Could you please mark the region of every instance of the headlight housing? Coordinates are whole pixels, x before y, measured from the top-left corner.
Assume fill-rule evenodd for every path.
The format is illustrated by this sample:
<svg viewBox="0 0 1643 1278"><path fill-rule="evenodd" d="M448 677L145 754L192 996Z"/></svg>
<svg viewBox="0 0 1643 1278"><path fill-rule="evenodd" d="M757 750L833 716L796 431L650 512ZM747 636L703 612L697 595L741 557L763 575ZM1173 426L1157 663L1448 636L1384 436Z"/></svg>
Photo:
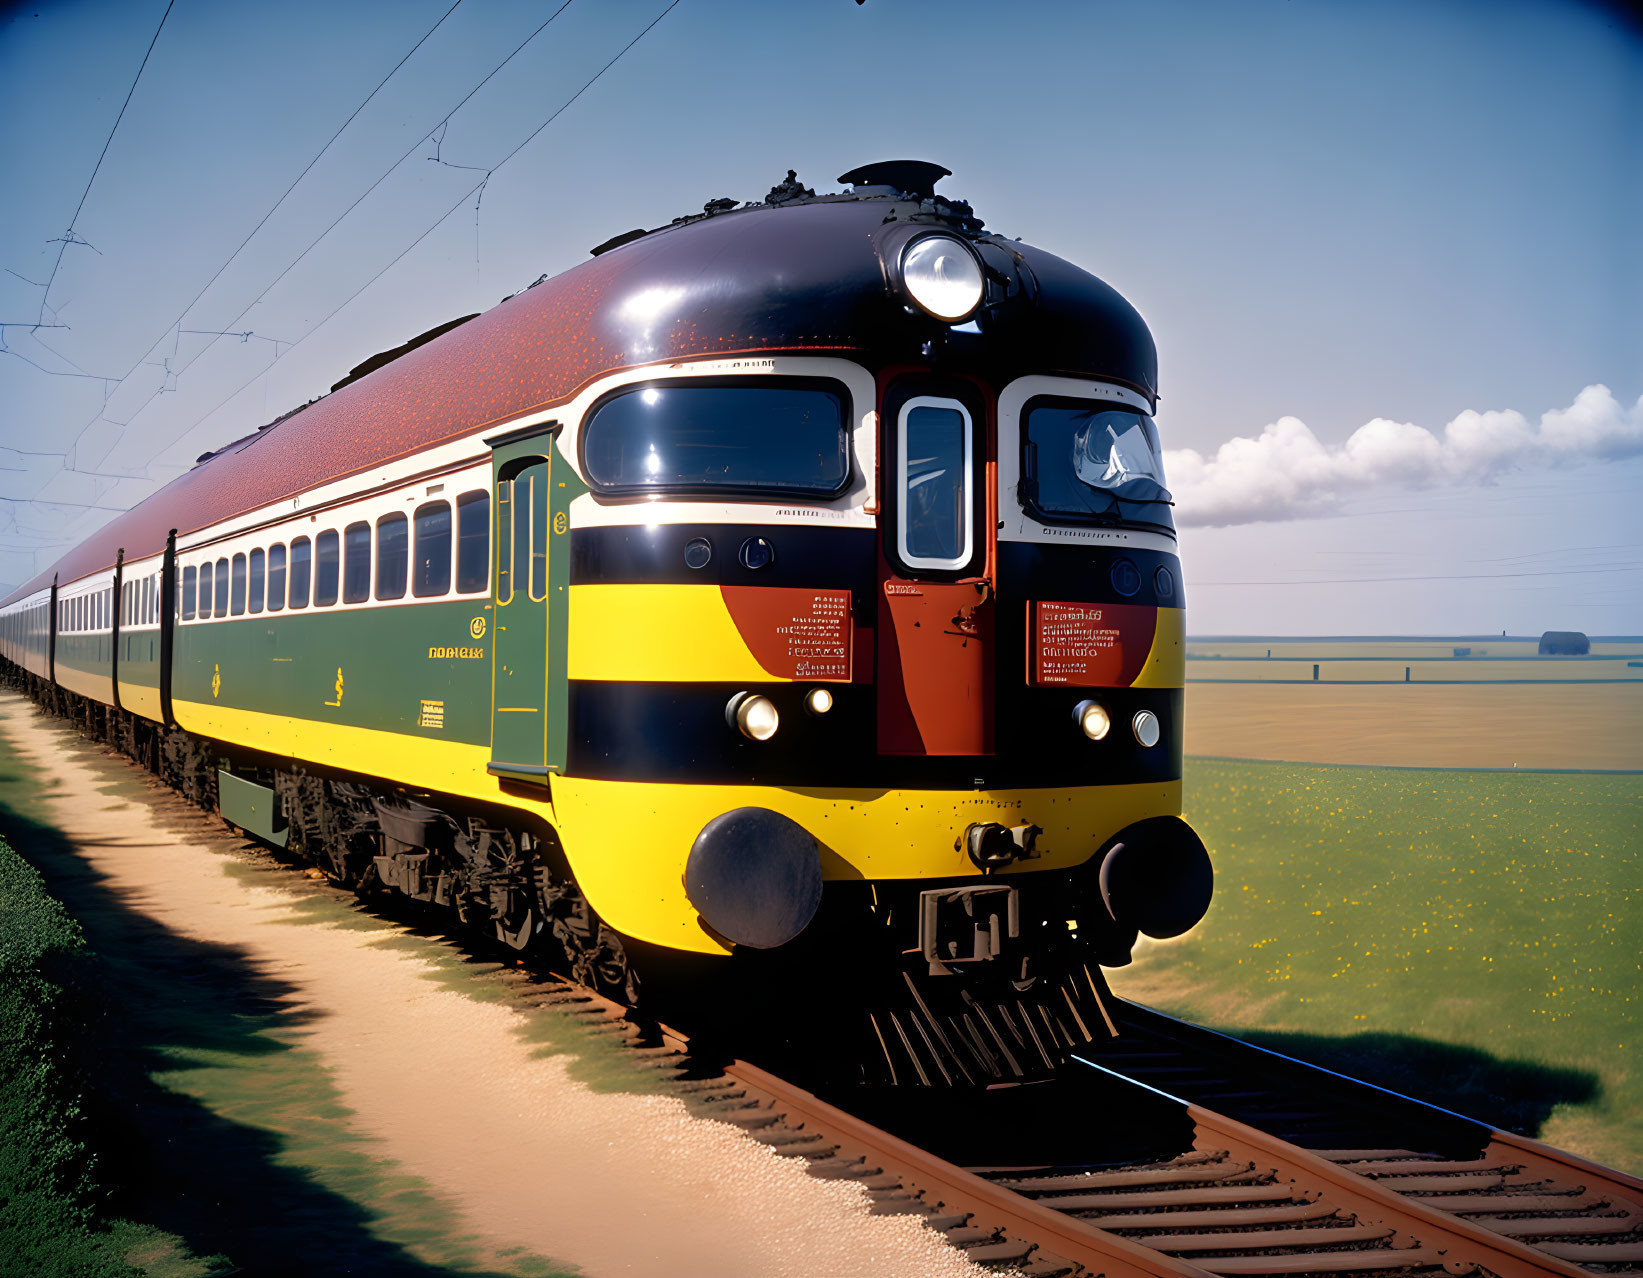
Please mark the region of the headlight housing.
<svg viewBox="0 0 1643 1278"><path fill-rule="evenodd" d="M775 734L779 726L779 715L776 705L767 697L757 693L742 692L733 697L726 707L726 718L728 723L747 737L756 741L766 741Z"/></svg>
<svg viewBox="0 0 1643 1278"><path fill-rule="evenodd" d="M983 296L983 278L980 264L972 251L961 241L946 235L926 235L912 241L901 253L900 270L903 287L914 302L931 315L948 323L956 323L967 319L979 306Z"/></svg>
<svg viewBox="0 0 1643 1278"><path fill-rule="evenodd" d="M1091 699L1078 703L1074 710L1074 718L1078 725L1091 740L1099 740L1104 739L1111 727L1110 715L1101 705Z"/></svg>

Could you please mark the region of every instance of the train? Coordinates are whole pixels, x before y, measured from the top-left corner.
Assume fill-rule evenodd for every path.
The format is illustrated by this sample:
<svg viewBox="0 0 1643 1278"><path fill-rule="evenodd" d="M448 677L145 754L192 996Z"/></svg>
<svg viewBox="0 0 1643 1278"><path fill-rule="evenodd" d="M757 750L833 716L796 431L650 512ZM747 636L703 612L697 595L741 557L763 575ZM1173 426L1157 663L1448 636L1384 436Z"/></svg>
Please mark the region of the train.
<svg viewBox="0 0 1643 1278"><path fill-rule="evenodd" d="M1158 430L1157 348L1138 310L1094 275L1044 250L987 230L968 202L935 191L950 170L924 161L885 161L844 173L840 192L817 194L791 172L760 201L710 200L699 213L609 238L581 264L364 361L322 396L222 446L0 602L4 677L129 753L225 821L363 891L390 892L450 910L510 948L548 951L589 987L643 1008L729 981L761 1020L787 1005L837 1008L864 1080L936 1085L1028 1080L1100 1031L1103 968L1127 963L1139 936L1176 937L1200 922L1213 896L1211 857L1181 814L1185 594Z"/></svg>

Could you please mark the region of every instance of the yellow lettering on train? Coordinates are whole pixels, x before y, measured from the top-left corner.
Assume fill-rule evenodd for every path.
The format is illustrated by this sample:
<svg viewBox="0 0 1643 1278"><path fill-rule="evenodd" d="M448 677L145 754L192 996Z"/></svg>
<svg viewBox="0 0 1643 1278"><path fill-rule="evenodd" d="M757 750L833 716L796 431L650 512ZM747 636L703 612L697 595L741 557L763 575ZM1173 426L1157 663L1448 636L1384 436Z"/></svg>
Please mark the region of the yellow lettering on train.
<svg viewBox="0 0 1643 1278"><path fill-rule="evenodd" d="M428 650L428 659L483 659L486 651L481 647L449 647L431 646Z"/></svg>

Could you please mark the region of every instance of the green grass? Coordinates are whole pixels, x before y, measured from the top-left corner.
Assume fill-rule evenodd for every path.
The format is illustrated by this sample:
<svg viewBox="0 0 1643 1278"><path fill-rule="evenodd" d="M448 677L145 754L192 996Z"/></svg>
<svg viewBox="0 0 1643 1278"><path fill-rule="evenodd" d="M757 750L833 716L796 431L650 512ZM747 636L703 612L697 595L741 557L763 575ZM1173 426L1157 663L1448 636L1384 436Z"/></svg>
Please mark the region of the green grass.
<svg viewBox="0 0 1643 1278"><path fill-rule="evenodd" d="M1628 1170L1643 1171L1643 1025L1639 1024L1643 943L1643 776L1398 770L1191 759L1186 768L1187 813L1217 862L1216 896L1205 922L1179 941L1144 946L1132 967L1113 975L1120 994L1412 1093Z"/></svg>
<svg viewBox="0 0 1643 1278"><path fill-rule="evenodd" d="M0 827L30 860L0 843L0 1240L0 1275L179 1278L230 1271L223 1260L195 1261L185 1241L201 1240L254 1258L264 1271L390 1273L406 1278L461 1273L480 1278L551 1278L571 1268L515 1248L500 1249L468 1231L456 1206L381 1152L356 1126L322 1056L307 1046L299 991L258 968L239 948L173 934L138 911L87 867L74 846L49 824L58 782L26 766L0 739ZM315 924L378 931L386 944L402 939L394 925L324 897L300 903ZM93 1024L73 1079L56 1080L67 1010ZM14 980L14 953L73 978L62 996ZM99 794L144 803L150 791L120 764L113 764ZM224 869L263 885L285 883L291 872L224 860ZM92 1206L109 1204L169 1228L100 1221ZM28 1074L13 1062L18 1025L35 1070ZM79 1138L96 1134L100 1168ZM65 750L99 753L65 736ZM48 1034L29 1039L34 1022L45 1022ZM78 1092L94 1118L80 1119Z"/></svg>
<svg viewBox="0 0 1643 1278"><path fill-rule="evenodd" d="M180 1277L228 1271L224 1258L200 1259L191 1255L181 1240L156 1228L103 1216L96 1154L86 1141L87 1127L80 1093L85 1081L72 1066L81 1051L94 1004L89 992L97 979L97 959L88 951L80 927L46 891L39 874L0 837L0 1269L45 1278L121 1278L144 1273Z"/></svg>

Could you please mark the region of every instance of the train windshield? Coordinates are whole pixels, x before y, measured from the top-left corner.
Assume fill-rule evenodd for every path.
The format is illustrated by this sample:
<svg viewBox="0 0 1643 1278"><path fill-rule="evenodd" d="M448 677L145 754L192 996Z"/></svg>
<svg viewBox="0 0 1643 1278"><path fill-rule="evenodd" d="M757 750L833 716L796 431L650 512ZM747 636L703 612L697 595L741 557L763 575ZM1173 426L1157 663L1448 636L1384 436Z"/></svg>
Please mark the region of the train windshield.
<svg viewBox="0 0 1643 1278"><path fill-rule="evenodd" d="M584 431L583 458L587 475L596 490L617 494L649 492L766 492L830 498L844 490L850 475L847 405L843 390L831 384L761 378L757 383L652 384L632 388L604 401L593 413Z"/></svg>
<svg viewBox="0 0 1643 1278"><path fill-rule="evenodd" d="M1038 400L1030 403L1024 416L1023 460L1023 494L1030 512L1051 522L1081 522L1150 525L1173 531L1170 494L1164 486L1162 456L1156 429L1150 417L1135 411L1092 404L1086 400Z"/></svg>

